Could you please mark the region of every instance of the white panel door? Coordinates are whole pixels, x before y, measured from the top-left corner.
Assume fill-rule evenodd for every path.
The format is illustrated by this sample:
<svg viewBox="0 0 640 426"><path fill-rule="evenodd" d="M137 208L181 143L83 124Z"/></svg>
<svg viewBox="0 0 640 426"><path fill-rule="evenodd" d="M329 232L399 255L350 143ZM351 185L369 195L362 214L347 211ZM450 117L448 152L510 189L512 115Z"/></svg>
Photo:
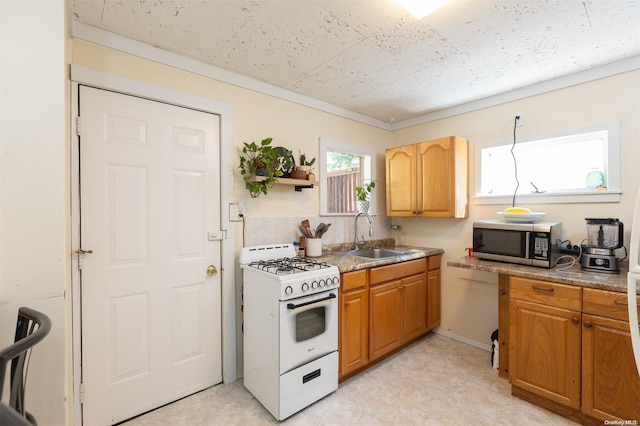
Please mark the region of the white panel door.
<svg viewBox="0 0 640 426"><path fill-rule="evenodd" d="M208 266L220 267L220 242L207 237L220 229L219 116L107 91L80 86L80 236L82 249L93 253L81 255L83 421L85 425L113 424L221 382L221 301L220 273L209 276Z"/></svg>

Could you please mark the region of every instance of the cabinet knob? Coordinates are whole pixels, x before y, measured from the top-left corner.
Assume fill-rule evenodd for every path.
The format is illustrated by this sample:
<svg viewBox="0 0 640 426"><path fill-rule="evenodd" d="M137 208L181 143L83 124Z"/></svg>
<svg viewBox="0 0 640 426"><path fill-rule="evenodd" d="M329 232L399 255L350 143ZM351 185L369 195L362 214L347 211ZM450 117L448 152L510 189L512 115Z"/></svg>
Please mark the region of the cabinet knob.
<svg viewBox="0 0 640 426"><path fill-rule="evenodd" d="M585 328L590 328L592 327L592 323L589 321L585 321L584 324Z"/></svg>
<svg viewBox="0 0 640 426"><path fill-rule="evenodd" d="M580 319L577 317L576 316L572 317L572 320L571 320L573 324L577 324L576 325L580 323Z"/></svg>

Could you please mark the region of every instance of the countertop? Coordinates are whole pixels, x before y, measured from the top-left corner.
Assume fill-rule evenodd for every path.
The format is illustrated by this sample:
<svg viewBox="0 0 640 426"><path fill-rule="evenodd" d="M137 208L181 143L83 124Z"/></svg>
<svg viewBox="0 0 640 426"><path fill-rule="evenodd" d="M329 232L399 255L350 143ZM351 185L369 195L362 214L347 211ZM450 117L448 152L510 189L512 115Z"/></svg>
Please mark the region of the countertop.
<svg viewBox="0 0 640 426"><path fill-rule="evenodd" d="M370 245L366 248L387 248L409 252L405 255L395 257L381 258L375 259L363 257L347 255L346 252L352 248L353 244L349 247L345 246L335 246L328 249L325 247L321 257L312 257L311 259L337 266L341 273L348 272L380 266L443 254L444 250L437 248L431 248L388 244L383 240L378 244Z"/></svg>
<svg viewBox="0 0 640 426"><path fill-rule="evenodd" d="M607 290L627 293L627 277L628 269L622 269L620 273L616 274L601 273L582 270L578 263L565 270L566 266L560 265L550 269L520 265L480 259L472 257L461 257L461 258L447 262L448 266L499 273L518 277L535 279L545 281L550 281L589 288ZM640 287L637 292L640 296Z"/></svg>

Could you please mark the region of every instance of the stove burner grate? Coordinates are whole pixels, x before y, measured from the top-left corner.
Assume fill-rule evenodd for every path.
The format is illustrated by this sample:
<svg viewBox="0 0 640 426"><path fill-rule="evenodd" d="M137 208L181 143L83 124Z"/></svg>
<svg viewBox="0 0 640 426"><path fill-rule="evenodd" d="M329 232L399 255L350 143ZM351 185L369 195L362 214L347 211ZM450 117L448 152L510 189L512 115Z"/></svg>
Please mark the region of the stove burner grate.
<svg viewBox="0 0 640 426"><path fill-rule="evenodd" d="M311 259L296 257L284 258L254 261L249 263L249 266L261 270L278 275L292 274L323 269L331 267L325 262L321 262Z"/></svg>

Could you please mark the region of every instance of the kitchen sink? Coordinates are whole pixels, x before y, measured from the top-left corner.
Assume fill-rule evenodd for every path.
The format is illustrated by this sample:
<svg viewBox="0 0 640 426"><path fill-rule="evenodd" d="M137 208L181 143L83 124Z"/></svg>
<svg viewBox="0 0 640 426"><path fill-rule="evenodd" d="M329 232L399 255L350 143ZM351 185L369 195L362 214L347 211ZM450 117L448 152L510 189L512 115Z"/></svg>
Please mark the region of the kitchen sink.
<svg viewBox="0 0 640 426"><path fill-rule="evenodd" d="M408 254L408 252L398 250L388 249L381 249L378 248L374 249L366 249L352 250L347 252L346 254L352 256L356 256L370 258L380 258L397 257L402 256Z"/></svg>

